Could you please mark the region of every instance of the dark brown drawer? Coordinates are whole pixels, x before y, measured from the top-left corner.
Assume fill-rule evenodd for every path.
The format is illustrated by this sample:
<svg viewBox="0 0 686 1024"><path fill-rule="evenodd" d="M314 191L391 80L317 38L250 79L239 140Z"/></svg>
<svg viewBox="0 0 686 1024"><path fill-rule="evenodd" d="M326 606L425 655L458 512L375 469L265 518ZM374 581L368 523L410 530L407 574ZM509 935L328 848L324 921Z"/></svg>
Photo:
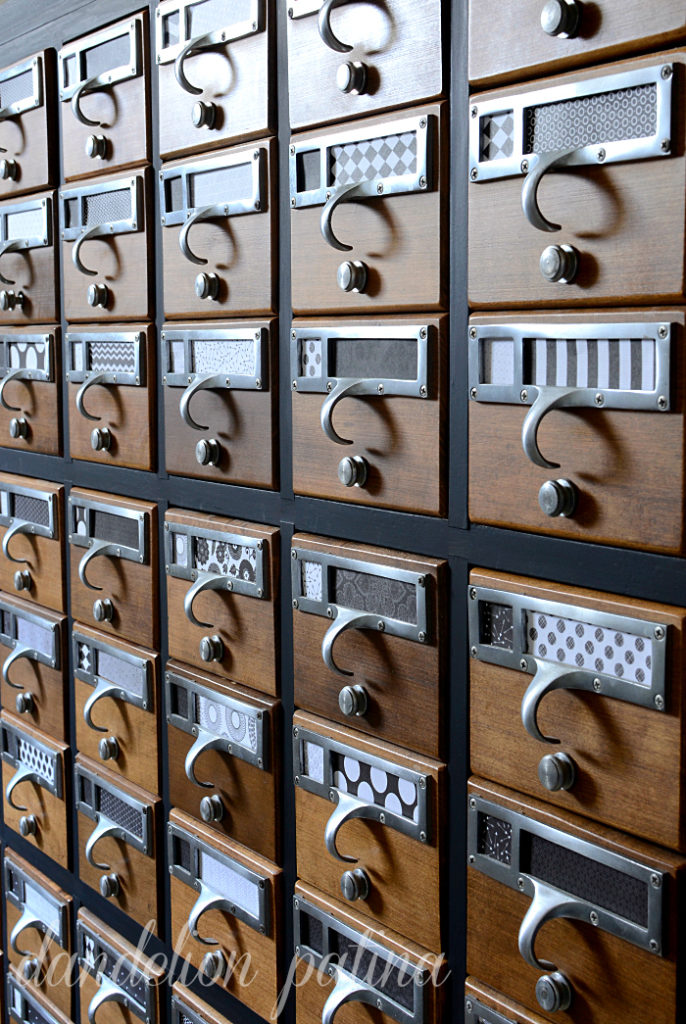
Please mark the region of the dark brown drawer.
<svg viewBox="0 0 686 1024"><path fill-rule="evenodd" d="M0 478L0 535L2 539L0 563L0 590L10 593L18 591L24 599L58 611L65 611L65 591L63 550L64 532L64 487L55 484L22 476L2 474Z"/></svg>
<svg viewBox="0 0 686 1024"><path fill-rule="evenodd" d="M71 1024L72 1019L63 1013L45 999L35 988L26 982L14 966L8 965L5 991L6 995L8 1018L11 1024L22 1024L29 1019L33 1020L40 1024ZM2 959L0 955L0 969L2 966Z"/></svg>
<svg viewBox="0 0 686 1024"><path fill-rule="evenodd" d="M0 203L0 254L2 258L0 266L0 325L16 324L20 325L50 323L59 319L59 290L56 193L51 191L16 198Z"/></svg>
<svg viewBox="0 0 686 1024"><path fill-rule="evenodd" d="M4 329L0 335L0 431L2 445L22 451L39 452L44 454L61 455L61 347L59 327L37 327L26 329Z"/></svg>
<svg viewBox="0 0 686 1024"><path fill-rule="evenodd" d="M32 725L59 740L66 740L67 706L65 696L68 675L66 652L66 617L6 594L0 594L0 659L2 671L2 682L0 686L1 706L15 711Z"/></svg>
<svg viewBox="0 0 686 1024"><path fill-rule="evenodd" d="M55 135L55 56L53 50L45 50L0 71L0 151L2 155L0 162L0 199L53 185L57 179Z"/></svg>
<svg viewBox="0 0 686 1024"><path fill-rule="evenodd" d="M493 989L474 978L467 978L465 985L464 1020L465 1024L545 1024L545 1018L538 1013L530 1011Z"/></svg>
<svg viewBox="0 0 686 1024"><path fill-rule="evenodd" d="M154 466L155 436L155 334L150 324L130 324L104 328L89 324L66 334L66 376L69 383L69 425L70 453L72 457L150 471ZM86 393L94 387L87 399Z"/></svg>

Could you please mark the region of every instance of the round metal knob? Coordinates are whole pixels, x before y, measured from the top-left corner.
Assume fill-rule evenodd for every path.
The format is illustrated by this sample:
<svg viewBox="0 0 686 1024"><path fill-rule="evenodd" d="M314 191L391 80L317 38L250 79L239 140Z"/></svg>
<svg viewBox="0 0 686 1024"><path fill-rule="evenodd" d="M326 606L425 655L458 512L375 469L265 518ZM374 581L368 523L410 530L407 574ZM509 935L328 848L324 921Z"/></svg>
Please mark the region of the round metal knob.
<svg viewBox="0 0 686 1024"><path fill-rule="evenodd" d="M224 807L221 799L217 794L204 797L200 802L200 814L203 821L207 823L222 820L224 813Z"/></svg>
<svg viewBox="0 0 686 1024"><path fill-rule="evenodd" d="M546 481L540 488L538 498L541 509L548 517L571 517L575 511L577 500L577 487L571 482L564 479Z"/></svg>
<svg viewBox="0 0 686 1024"><path fill-rule="evenodd" d="M35 957L24 959L22 966L22 973L25 980L30 981L38 976L40 969L40 961Z"/></svg>
<svg viewBox="0 0 686 1024"><path fill-rule="evenodd" d="M89 305L94 308L98 307L103 308L107 306L109 299L109 288L105 285L101 283L89 285L87 296L87 300Z"/></svg>
<svg viewBox="0 0 686 1024"><path fill-rule="evenodd" d="M111 759L117 761L120 751L119 745L116 737L107 737L100 740L98 746L98 750L99 756L102 761L106 761Z"/></svg>
<svg viewBox="0 0 686 1024"><path fill-rule="evenodd" d="M366 692L363 686L359 685L347 685L340 690L338 698L339 707L342 713L348 717L357 716L363 716L367 710L368 700Z"/></svg>
<svg viewBox="0 0 686 1024"><path fill-rule="evenodd" d="M12 290L2 290L0 293L0 310L5 311L10 311L14 310L16 306L23 308L25 299L24 293L20 292L16 293Z"/></svg>
<svg viewBox="0 0 686 1024"><path fill-rule="evenodd" d="M107 428L94 428L91 433L91 446L94 451L110 450L113 439L111 431Z"/></svg>
<svg viewBox="0 0 686 1024"><path fill-rule="evenodd" d="M13 581L15 590L19 591L31 589L32 583L31 575L29 570L19 570L14 573Z"/></svg>
<svg viewBox="0 0 686 1024"><path fill-rule="evenodd" d="M346 292L353 292L360 293L364 292L367 282L367 267L362 261L345 261L339 265L337 272L337 279L339 287Z"/></svg>
<svg viewBox="0 0 686 1024"><path fill-rule="evenodd" d="M16 710L19 715L33 712L35 709L35 701L32 693L24 691L16 696L15 701Z"/></svg>
<svg viewBox="0 0 686 1024"><path fill-rule="evenodd" d="M38 823L35 815L31 814L22 816L19 820L19 831L22 837L35 836L38 830Z"/></svg>
<svg viewBox="0 0 686 1024"><path fill-rule="evenodd" d="M543 278L552 283L571 284L577 276L579 265L579 253L573 246L556 244L546 247L543 251L540 258L540 268Z"/></svg>
<svg viewBox="0 0 686 1024"><path fill-rule="evenodd" d="M368 462L361 456L345 456L339 463L337 472L339 480L344 486L349 487L355 486L359 487L363 487L366 482L368 473Z"/></svg>
<svg viewBox="0 0 686 1024"><path fill-rule="evenodd" d="M24 417L20 418L14 417L10 420L9 427L9 436L14 439L27 438L29 429L28 422Z"/></svg>
<svg viewBox="0 0 686 1024"><path fill-rule="evenodd" d="M19 167L16 161L11 159L2 159L0 162L0 178L6 180L10 179L15 180L17 179Z"/></svg>
<svg viewBox="0 0 686 1024"><path fill-rule="evenodd" d="M547 1012L566 1011L572 1002L573 990L567 978L560 972L556 972L551 975L543 975L537 980L535 991L536 997L541 1008Z"/></svg>
<svg viewBox="0 0 686 1024"><path fill-rule="evenodd" d="M544 32L551 36L558 36L564 38L573 38L578 32L581 15L581 4L574 0L549 0L542 9L540 18L541 26Z"/></svg>
<svg viewBox="0 0 686 1024"><path fill-rule="evenodd" d="M200 969L201 973L209 980L214 981L222 977L227 968L226 959L222 951L216 951L212 952L208 952L203 958L201 962Z"/></svg>
<svg viewBox="0 0 686 1024"><path fill-rule="evenodd" d="M204 662L221 661L224 655L224 646L221 638L217 635L203 637L200 641L199 646L200 657Z"/></svg>
<svg viewBox="0 0 686 1024"><path fill-rule="evenodd" d="M87 156L92 159L104 159L107 151L107 140L105 136L101 135L90 135L87 139L85 145L85 151Z"/></svg>
<svg viewBox="0 0 686 1024"><path fill-rule="evenodd" d="M340 885L343 896L347 901L363 900L367 898L369 894L369 879L367 874L362 868L357 868L352 870L348 870L343 873L340 880Z"/></svg>
<svg viewBox="0 0 686 1024"><path fill-rule="evenodd" d="M101 875L99 882L99 887L101 895L105 898L109 898L117 896L120 891L120 885L118 875L115 873L107 875Z"/></svg>
<svg viewBox="0 0 686 1024"><path fill-rule="evenodd" d="M108 621L112 621L114 612L114 607L112 601L108 598L104 599L97 599L93 605L93 615L96 621L101 622Z"/></svg>
<svg viewBox="0 0 686 1024"><path fill-rule="evenodd" d="M339 90L346 94L359 95L365 92L367 81L367 66L363 63L356 61L343 62L338 68L336 75L336 83Z"/></svg>
<svg viewBox="0 0 686 1024"><path fill-rule="evenodd" d="M197 442L195 450L196 461L202 466L217 466L219 462L221 449L219 443L216 439L203 439Z"/></svg>
<svg viewBox="0 0 686 1024"><path fill-rule="evenodd" d="M540 761L538 767L538 774L540 782L548 791L553 792L561 790L571 790L576 780L576 764L570 756L563 752L545 755Z"/></svg>
<svg viewBox="0 0 686 1024"><path fill-rule="evenodd" d="M211 130L215 125L217 114L217 106L212 102L197 101L192 108L191 117L193 125L197 128L206 127Z"/></svg>
<svg viewBox="0 0 686 1024"><path fill-rule="evenodd" d="M203 272L198 274L195 280L195 290L196 296L200 299L216 300L218 296L220 280L216 274Z"/></svg>

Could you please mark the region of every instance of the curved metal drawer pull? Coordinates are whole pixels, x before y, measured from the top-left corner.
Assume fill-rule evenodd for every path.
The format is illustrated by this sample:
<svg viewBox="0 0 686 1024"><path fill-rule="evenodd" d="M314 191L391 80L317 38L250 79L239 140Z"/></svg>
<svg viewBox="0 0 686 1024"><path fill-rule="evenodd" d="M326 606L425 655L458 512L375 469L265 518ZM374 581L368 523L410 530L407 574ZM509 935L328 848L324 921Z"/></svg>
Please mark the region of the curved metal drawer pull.
<svg viewBox="0 0 686 1024"><path fill-rule="evenodd" d="M4 397L4 391L7 384L13 380L31 380L32 370L25 368L17 368L7 373L0 383L0 405L8 411L20 411L22 406L14 406L9 404Z"/></svg>
<svg viewBox="0 0 686 1024"><path fill-rule="evenodd" d="M12 555L9 550L9 545L12 537L18 534L24 534L31 535L34 524L32 524L24 520L19 520L9 527L3 536L1 548L4 556L10 561L17 563L28 563L28 559L24 558L17 558ZM33 530L34 533L38 531Z"/></svg>
<svg viewBox="0 0 686 1024"><path fill-rule="evenodd" d="M226 744L226 739L199 729L196 740L188 751L185 760L184 766L186 775L190 782L198 787L207 788L214 788L215 782L204 782L199 780L195 774L195 763L202 753L208 750L217 749Z"/></svg>
<svg viewBox="0 0 686 1024"><path fill-rule="evenodd" d="M76 240L72 248L72 260L77 270L81 273L87 276L98 276L98 271L87 268L80 259L80 250L83 243L87 240L104 236L110 236L109 228L104 224L98 224L84 231Z"/></svg>
<svg viewBox="0 0 686 1024"><path fill-rule="evenodd" d="M338 796L337 805L327 822L325 829L325 845L329 854L337 860L350 863L356 863L358 858L341 854L337 847L337 836L340 829L347 821L354 819L363 819L378 820L378 808L374 805L367 803L352 795L333 790Z"/></svg>
<svg viewBox="0 0 686 1024"><path fill-rule="evenodd" d="M338 970L334 967L336 982L334 987L324 1005L321 1018L322 1024L332 1024L339 1008L348 1002L357 1001L374 1005L376 997L374 990L367 984L352 978Z"/></svg>
<svg viewBox="0 0 686 1024"><path fill-rule="evenodd" d="M7 253L23 251L27 246L27 240L23 239L11 238L0 245L0 257ZM3 284L12 285L16 283L15 281L7 278L0 272L0 280Z"/></svg>
<svg viewBox="0 0 686 1024"><path fill-rule="evenodd" d="M39 785L44 781L30 766L22 765L17 770L8 784L5 791L5 796L10 806L15 809L22 812L28 810L27 807L18 805L14 803L13 796L14 789L22 782L27 780Z"/></svg>
<svg viewBox="0 0 686 1024"><path fill-rule="evenodd" d="M332 10L353 1L351 0L324 0L318 14L318 30L321 38L326 45L331 49L337 52L346 53L352 51L353 46L342 42L335 35L330 24L330 18Z"/></svg>
<svg viewBox="0 0 686 1024"><path fill-rule="evenodd" d="M551 962L537 958L534 948L538 932L545 923L556 918L569 918L587 921L589 913L588 904L565 894L529 876L523 876L533 889L533 899L521 923L518 936L518 945L519 951L524 960L533 967L545 971L558 971L557 966Z"/></svg>
<svg viewBox="0 0 686 1024"><path fill-rule="evenodd" d="M195 379L184 391L180 400L179 410L182 420L191 428L202 431L210 429L208 425L202 425L196 422L191 415L189 407L192 398L199 391L226 388L226 374L210 374L197 375Z"/></svg>
<svg viewBox="0 0 686 1024"><path fill-rule="evenodd" d="M90 387L106 383L107 373L103 371L94 374L85 380L77 392L75 398L75 404L80 415L89 420L95 421L102 420L101 416L91 414L85 409L84 402L85 393Z"/></svg>
<svg viewBox="0 0 686 1024"><path fill-rule="evenodd" d="M100 540L93 540L92 545L80 560L78 568L78 575L81 582L85 587L91 590L100 591L104 589L89 582L86 576L86 568L92 559L99 556L116 556L116 551L121 546L108 541Z"/></svg>
<svg viewBox="0 0 686 1024"><path fill-rule="evenodd" d="M216 31L192 39L184 46L177 56L174 65L174 72L177 83L183 90L192 95L202 95L203 89L192 85L186 77L183 65L186 59L193 54L203 50L222 45L225 41L221 39L222 32Z"/></svg>
<svg viewBox="0 0 686 1024"><path fill-rule="evenodd" d="M320 219L320 230L325 241L334 249L345 252L352 251L353 247L340 241L334 233L331 222L333 213L336 208L341 202L350 200L362 194L369 182L358 182L333 192L323 207Z"/></svg>
<svg viewBox="0 0 686 1024"><path fill-rule="evenodd" d="M589 404L580 398L579 389L572 387L537 386L538 393L524 420L522 428L522 444L524 452L532 463L541 467L550 469L559 468L560 464L548 461L539 450L537 437L540 424L545 415L556 408L569 407L578 407Z"/></svg>
<svg viewBox="0 0 686 1024"><path fill-rule="evenodd" d="M191 936L203 945L216 946L220 944L218 939L203 938L198 931L198 924L203 914L213 909L226 910L230 908L229 901L224 897L219 895L209 888L201 881L199 881L199 895L189 915L188 922L188 928Z"/></svg>
<svg viewBox="0 0 686 1024"><path fill-rule="evenodd" d="M579 147L574 147L539 155L535 154L531 157L529 170L525 178L522 193L522 208L527 219L533 227L545 232L555 232L560 230L561 226L550 221L543 215L538 204L538 187L544 174L555 167L564 165L570 157L579 152Z"/></svg>
<svg viewBox="0 0 686 1024"><path fill-rule="evenodd" d="M352 628L378 630L379 616L350 610L339 610L334 621L327 631L322 642L322 655L325 665L332 671L341 676L350 677L354 676L354 672L342 669L335 662L333 656L333 648L336 638L345 631Z"/></svg>
<svg viewBox="0 0 686 1024"><path fill-rule="evenodd" d="M214 204L198 210L186 220L179 234L179 243L182 253L187 260L197 265L206 265L209 261L205 258L199 257L194 254L190 248L188 242L188 234L192 225L200 221L227 217L229 214L229 206L226 204Z"/></svg>
<svg viewBox="0 0 686 1024"><path fill-rule="evenodd" d="M98 812L98 821L96 827L90 835L85 847L85 853L86 859L94 868L104 871L110 871L110 865L106 863L99 863L94 858L93 852L96 845L100 840L109 836L119 837L122 830L120 826Z"/></svg>
<svg viewBox="0 0 686 1024"><path fill-rule="evenodd" d="M101 700L107 697L116 697L122 688L118 685L104 680L99 680L95 688L84 705L83 714L84 719L88 727L95 731L102 732L107 732L110 730L106 727L100 727L95 724L92 719L92 712L95 705Z"/></svg>
<svg viewBox="0 0 686 1024"><path fill-rule="evenodd" d="M558 744L562 740L543 735L540 730L537 721L538 708L544 696L552 691L562 689L575 689L577 683L583 681L588 675L588 670L567 669L548 663L542 662L534 658L536 666L536 672L523 697L521 707L521 716L522 722L528 734L540 742Z"/></svg>
<svg viewBox="0 0 686 1024"><path fill-rule="evenodd" d="M227 590L227 583L231 582L229 577L214 574L206 572L200 572L196 581L188 590L184 598L184 612L189 621L194 625L204 628L212 627L213 623L202 622L196 618L193 612L192 606L196 597L201 593L208 590Z"/></svg>
<svg viewBox="0 0 686 1024"><path fill-rule="evenodd" d="M99 1008L104 1004L110 1002L118 1002L127 1007L129 1001L126 993L109 978L101 974L101 978L98 990L89 1003L87 1015L88 1019L88 1024L96 1024L96 1014Z"/></svg>
<svg viewBox="0 0 686 1024"><path fill-rule="evenodd" d="M332 417L334 409L337 403L346 396L365 395L372 395L377 394L376 388L371 385L367 379L341 380L327 396L321 408L320 417L321 426L326 436L335 443L341 445L352 445L355 441L342 438L335 429L332 423Z"/></svg>
<svg viewBox="0 0 686 1024"><path fill-rule="evenodd" d="M97 91L99 87L107 84L99 74L79 84L71 98L71 105L72 111L77 120L82 124L89 127L99 127L104 126L102 122L90 119L85 116L81 110L80 105L81 98L85 93Z"/></svg>
<svg viewBox="0 0 686 1024"><path fill-rule="evenodd" d="M23 950L18 947L18 939L20 934L25 930L33 928L42 933L45 933L45 924L34 912L27 908L25 908L13 928L10 935L10 946L17 956L22 957L34 956L33 951Z"/></svg>
<svg viewBox="0 0 686 1024"><path fill-rule="evenodd" d="M2 666L2 678L6 684L13 688L20 690L24 690L24 687L11 681L9 677L9 669L14 662L22 658L29 660L34 660L33 657L34 652L32 648L22 645L17 644L12 652L5 659Z"/></svg>

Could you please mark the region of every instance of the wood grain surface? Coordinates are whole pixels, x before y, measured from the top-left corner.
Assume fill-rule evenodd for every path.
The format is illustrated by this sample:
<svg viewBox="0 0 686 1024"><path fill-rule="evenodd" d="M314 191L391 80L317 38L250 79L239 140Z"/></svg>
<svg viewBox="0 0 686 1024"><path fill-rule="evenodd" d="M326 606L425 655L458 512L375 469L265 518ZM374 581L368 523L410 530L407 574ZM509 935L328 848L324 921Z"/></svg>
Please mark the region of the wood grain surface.
<svg viewBox="0 0 686 1024"><path fill-rule="evenodd" d="M62 409L62 377L61 330L60 326L45 326L41 325L18 331L8 330L6 335L22 341L22 334L49 334L53 340L53 381L14 380L8 383L3 393L9 405L18 407L18 411L8 410L0 405L0 435L2 446L22 451L56 455L62 455L61 413ZM15 417L24 417L28 423L28 437L12 438L9 432L10 421Z"/></svg>
<svg viewBox="0 0 686 1024"><path fill-rule="evenodd" d="M64 527L64 486L32 478L2 473L0 477L0 485L9 486L34 487L42 492L55 495L55 537L50 538L27 534L14 535L8 547L15 558L23 560L15 563L0 555L0 590L12 595L16 593L14 585L14 575L17 570L28 570L31 575L31 588L20 592L23 600L27 600L59 612L66 610L63 547L65 534ZM6 528L0 526L0 542L5 534Z"/></svg>
<svg viewBox="0 0 686 1024"><path fill-rule="evenodd" d="M0 327L13 324L22 325L56 322L59 317L58 227L57 194L54 190L25 197L18 196L0 204L0 217L10 207L31 200L52 200L47 221L51 228L50 245L3 254L0 268L4 277L13 284L2 286L18 295L23 292L24 298L23 306L17 304L13 310L0 311Z"/></svg>
<svg viewBox="0 0 686 1024"><path fill-rule="evenodd" d="M41 80L43 101L39 107L25 111L20 115L3 119L0 123L0 147L4 150L3 159L17 161L17 178L0 179L0 199L35 191L55 184L58 177L55 137L56 118L54 85L56 73L56 63L54 51L47 49L36 55L42 62ZM15 63L24 64L25 59Z"/></svg>
<svg viewBox="0 0 686 1024"><path fill-rule="evenodd" d="M172 984L172 994L177 997L190 1009L200 1016L202 1020L209 1024L228 1024L227 1018L219 1013L205 1001L197 996L191 989L177 981Z"/></svg>
<svg viewBox="0 0 686 1024"><path fill-rule="evenodd" d="M45 999L42 993L33 986L31 988L31 994L43 1013L51 1015L56 1024L72 1024L72 1020L71 1016L64 1013L54 1004ZM26 984L21 975L13 965L8 964L8 974L21 990ZM3 989L7 990L4 981L4 971L3 978L0 982L0 998L2 997ZM2 957L0 954L0 968L2 968Z"/></svg>
<svg viewBox="0 0 686 1024"><path fill-rule="evenodd" d="M67 618L46 609L40 609L8 594L2 594L2 601L21 614L23 608L40 615L49 629L54 623L57 627L56 645L59 663L56 669L34 659L20 658L11 667L8 675L12 685L2 678L0 682L0 706L14 711L17 696L22 692L29 694L33 697L33 708L19 717L58 740L67 740L67 687L68 671L66 638ZM0 664L4 664L12 649L0 643Z"/></svg>
<svg viewBox="0 0 686 1024"><path fill-rule="evenodd" d="M494 1010L502 1015L512 1024L546 1024L546 1019L538 1013L530 1011L473 977L467 977L465 984L465 1000L477 1000L484 1006Z"/></svg>

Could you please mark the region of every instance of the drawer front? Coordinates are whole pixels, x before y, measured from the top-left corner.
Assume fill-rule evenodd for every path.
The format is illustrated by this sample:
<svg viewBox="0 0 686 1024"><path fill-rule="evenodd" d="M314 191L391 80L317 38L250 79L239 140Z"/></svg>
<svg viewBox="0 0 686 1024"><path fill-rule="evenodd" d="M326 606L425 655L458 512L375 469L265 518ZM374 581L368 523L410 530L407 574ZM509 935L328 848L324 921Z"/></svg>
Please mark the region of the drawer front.
<svg viewBox="0 0 686 1024"><path fill-rule="evenodd" d="M186 958L199 970L203 985L213 983L225 989L260 1015L268 1017L278 999L280 974L276 947L281 951L281 870L267 860L238 844L221 839L191 817L172 810L167 832L173 945L180 957ZM247 964L260 984L240 984L241 969Z"/></svg>
<svg viewBox="0 0 686 1024"><path fill-rule="evenodd" d="M530 1011L493 989L474 978L468 978L465 984L464 1015L465 1024L545 1024L545 1018L538 1013Z"/></svg>
<svg viewBox="0 0 686 1024"><path fill-rule="evenodd" d="M147 12L141 13L68 44L59 53L59 85L64 171L66 181L150 161L150 67Z"/></svg>
<svg viewBox="0 0 686 1024"><path fill-rule="evenodd" d="M684 848L682 761L682 638L686 613L682 609L479 570L471 573L468 601L471 655L471 767L479 774L672 848Z"/></svg>
<svg viewBox="0 0 686 1024"><path fill-rule="evenodd" d="M0 71L0 149L3 155L0 164L0 199L46 187L56 181L55 113L55 63L53 51L46 50Z"/></svg>
<svg viewBox="0 0 686 1024"><path fill-rule="evenodd" d="M274 287L276 268L275 144L273 140L262 140L251 145L227 150L218 155L164 165L159 181L164 281L164 312L169 317L214 318L218 316L258 315L269 313L274 309Z"/></svg>
<svg viewBox="0 0 686 1024"><path fill-rule="evenodd" d="M275 372L276 328L273 322L255 321L248 323L166 324L162 330L161 367L165 406L166 468L169 473L256 487L275 488L277 480L277 450L273 439L277 428Z"/></svg>
<svg viewBox="0 0 686 1024"><path fill-rule="evenodd" d="M441 947L440 905L442 882L440 867L442 844L444 792L444 766L388 745L369 742L352 731L329 725L326 721L297 712L293 728L293 771L296 788L296 834L299 878L316 885L333 899L349 901L363 917L402 933L438 953Z"/></svg>
<svg viewBox="0 0 686 1024"><path fill-rule="evenodd" d="M362 323L293 321L291 336L294 489L298 494L437 515L446 513L444 458L446 426L446 370L447 344L445 320L379 321L370 326Z"/></svg>
<svg viewBox="0 0 686 1024"><path fill-rule="evenodd" d="M543 1009L546 1018L563 1021L640 1022L648 1016L660 1024L677 1020L681 1012L677 992L678 905L683 867L678 856L607 830L597 836L584 819L551 814L543 806L476 779L469 790L467 970L535 1012ZM659 1006L653 1006L652 992L660 991ZM607 977L616 979L609 989Z"/></svg>
<svg viewBox="0 0 686 1024"><path fill-rule="evenodd" d="M157 656L151 652L76 624L71 637L74 672L76 735L78 749L93 760L106 762L108 769L135 784L159 792L158 736L159 681Z"/></svg>
<svg viewBox="0 0 686 1024"><path fill-rule="evenodd" d="M152 648L156 647L159 630L157 603L157 510L155 505L132 499L115 497L97 492L72 489L69 500L69 529L72 613L74 617L117 636Z"/></svg>
<svg viewBox="0 0 686 1024"><path fill-rule="evenodd" d="M445 562L344 542L331 542L307 535L294 535L291 557L296 705L389 741L438 757L444 740L440 708L445 663L444 638L446 609Z"/></svg>
<svg viewBox="0 0 686 1024"><path fill-rule="evenodd" d="M170 792L171 804L197 818L201 818L221 835L236 840L274 861L279 860L280 830L277 821L277 808L280 768L277 752L278 734L277 716L279 704L250 691L228 685L211 676L191 672L183 666L169 661L165 675L165 706L167 710Z"/></svg>
<svg viewBox="0 0 686 1024"><path fill-rule="evenodd" d="M269 81L273 56L274 0L248 0L232 9L220 0L166 0L159 5L156 20L156 57L159 75L160 152L164 156L201 149L205 150L265 134L274 126L274 97L270 94Z"/></svg>
<svg viewBox="0 0 686 1024"><path fill-rule="evenodd" d="M0 716L0 727L2 735L2 771L4 823L63 867L68 868L67 809L64 759L68 747L35 729L3 710Z"/></svg>
<svg viewBox="0 0 686 1024"><path fill-rule="evenodd" d="M3 446L21 450L61 456L61 348L59 327L48 327L39 332L32 330L7 330L0 333L0 434Z"/></svg>
<svg viewBox="0 0 686 1024"><path fill-rule="evenodd" d="M0 325L19 324L40 324L53 322L59 319L59 280L58 269L56 192L46 192L27 197L20 197L0 203L0 284Z"/></svg>
<svg viewBox="0 0 686 1024"><path fill-rule="evenodd" d="M196 995L188 988L179 982L175 982L172 986L172 1007L171 1024L226 1024L226 1018L221 1016L207 1003Z"/></svg>
<svg viewBox="0 0 686 1024"><path fill-rule="evenodd" d="M639 0L604 0L592 6L575 0L547 3L543 0L517 0L509 6L507 22L503 26L503 9L498 0L482 0L470 7L469 80L485 85L602 61L626 53L674 44L686 35L686 22L679 0L664 0L652 10ZM501 34L502 27L506 27L506 41Z"/></svg>
<svg viewBox="0 0 686 1024"><path fill-rule="evenodd" d="M157 884L156 822L160 803L148 792L101 768L94 762L78 754L74 770L75 803L79 812L79 876L84 883L97 891L144 927L156 934L159 930L159 910Z"/></svg>
<svg viewBox="0 0 686 1024"><path fill-rule="evenodd" d="M171 656L198 668L206 667L214 674L271 694L277 693L277 658L278 532L273 528L205 514L174 510L165 515L165 560L167 571L167 599L169 623L169 652Z"/></svg>
<svg viewBox="0 0 686 1024"><path fill-rule="evenodd" d="M74 458L96 461L111 465L147 470L152 470L155 433L155 347L154 332L149 324L141 324L109 330L92 326L66 334L66 377L68 382L70 454Z"/></svg>
<svg viewBox="0 0 686 1024"><path fill-rule="evenodd" d="M441 258L446 237L445 201L446 175L445 119L438 105L350 125L330 127L325 134L309 133L292 138L290 153L292 300L295 313L399 312L416 309L435 310L445 306L446 284Z"/></svg>
<svg viewBox="0 0 686 1024"><path fill-rule="evenodd" d="M672 124L682 117L684 97L681 68L686 58L682 51L670 52L470 98L469 301L474 306L567 306L684 301L684 257L683 246L686 160L672 140ZM660 252L649 256L656 233L660 236Z"/></svg>
<svg viewBox="0 0 686 1024"><path fill-rule="evenodd" d="M71 1024L71 1018L59 1010L55 1005L48 1002L35 988L25 981L16 969L10 965L7 972L5 990L7 1011L11 1024L23 1024L29 1019L37 1024ZM0 968L2 963L0 958Z"/></svg>
<svg viewBox="0 0 686 1024"><path fill-rule="evenodd" d="M386 108L407 105L440 96L443 84L440 3L436 0L418 5L409 0L391 0L381 9L372 4L329 5L320 17L320 0L283 0L288 9L289 91L291 125L296 128L323 122L346 119Z"/></svg>
<svg viewBox="0 0 686 1024"><path fill-rule="evenodd" d="M12 475L0 474L0 532L2 556L0 560L0 590L10 594L16 591L24 599L58 611L65 611L65 596L63 559L64 517L63 507L64 488L48 482Z"/></svg>
<svg viewBox="0 0 686 1024"><path fill-rule="evenodd" d="M470 460L470 517L474 521L597 542L678 554L684 551L683 378L683 310L654 309L608 314L533 314L530 318L474 316L469 328Z"/></svg>
<svg viewBox="0 0 686 1024"><path fill-rule="evenodd" d="M3 593L0 597L0 662L2 677L0 685L0 702L3 707L14 710L34 727L60 740L66 740L66 697L67 664L65 643L66 629L66 618Z"/></svg>
<svg viewBox="0 0 686 1024"><path fill-rule="evenodd" d="M7 915L7 929L9 941L8 961L17 971L26 972L27 989L31 992L38 992L67 1016L71 1016L72 1002L71 978L65 962L73 953L70 919L71 897L22 858L6 848L4 860L3 875Z"/></svg>
<svg viewBox="0 0 686 1024"><path fill-rule="evenodd" d="M99 179L60 192L60 219L65 316L70 321L109 321L148 319L152 310L151 282L153 273L151 255L153 240L151 209L150 172L142 170L123 177Z"/></svg>

